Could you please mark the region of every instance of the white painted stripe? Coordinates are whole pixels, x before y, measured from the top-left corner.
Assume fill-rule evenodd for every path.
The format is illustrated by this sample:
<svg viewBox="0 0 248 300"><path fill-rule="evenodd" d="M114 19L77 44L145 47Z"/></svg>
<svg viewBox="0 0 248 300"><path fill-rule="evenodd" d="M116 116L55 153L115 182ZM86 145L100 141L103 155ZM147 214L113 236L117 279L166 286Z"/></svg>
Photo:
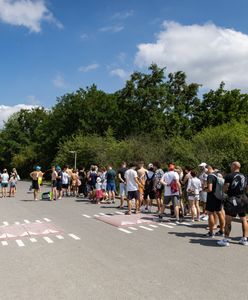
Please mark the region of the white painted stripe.
<svg viewBox="0 0 248 300"><path fill-rule="evenodd" d="M25 223L29 224L31 222L28 220L24 220Z"/></svg>
<svg viewBox="0 0 248 300"><path fill-rule="evenodd" d="M192 224L191 223L181 222L180 224L187 226L191 226Z"/></svg>
<svg viewBox="0 0 248 300"><path fill-rule="evenodd" d="M16 240L17 245L20 247L24 247L25 245L22 240Z"/></svg>
<svg viewBox="0 0 248 300"><path fill-rule="evenodd" d="M39 220L36 220L36 223L43 223Z"/></svg>
<svg viewBox="0 0 248 300"><path fill-rule="evenodd" d="M34 243L38 241L34 238L30 238L30 240L33 244Z"/></svg>
<svg viewBox="0 0 248 300"><path fill-rule="evenodd" d="M69 236L76 240L80 240L80 238L73 234L68 234Z"/></svg>
<svg viewBox="0 0 248 300"><path fill-rule="evenodd" d="M51 220L47 218L42 218L47 222L51 222Z"/></svg>
<svg viewBox="0 0 248 300"><path fill-rule="evenodd" d="M5 241L0 242L2 243L2 246L7 246L9 244L7 243L9 242Z"/></svg>
<svg viewBox="0 0 248 300"><path fill-rule="evenodd" d="M9 224L9 223L5 221L2 223L6 226L10 225Z"/></svg>
<svg viewBox="0 0 248 300"><path fill-rule="evenodd" d="M56 237L60 240L64 239L64 237L60 235L56 235Z"/></svg>
<svg viewBox="0 0 248 300"><path fill-rule="evenodd" d="M44 240L48 243L54 243L53 240L52 240L48 237L43 237Z"/></svg>
<svg viewBox="0 0 248 300"><path fill-rule="evenodd" d="M91 216L85 214L81 215L87 218L91 218Z"/></svg>
<svg viewBox="0 0 248 300"><path fill-rule="evenodd" d="M20 225L20 222L15 222L16 225Z"/></svg>
<svg viewBox="0 0 248 300"><path fill-rule="evenodd" d="M117 229L128 234L131 234L132 232L122 228L119 228Z"/></svg>
<svg viewBox="0 0 248 300"><path fill-rule="evenodd" d="M153 231L153 229L143 226L138 226L141 228L148 231Z"/></svg>
<svg viewBox="0 0 248 300"><path fill-rule="evenodd" d="M148 225L153 228L158 228L158 226L151 224Z"/></svg>
<svg viewBox="0 0 248 300"><path fill-rule="evenodd" d="M134 231L137 231L138 229L134 227L127 227L130 229Z"/></svg>
<svg viewBox="0 0 248 300"><path fill-rule="evenodd" d="M166 223L173 226L176 226L178 224L174 223Z"/></svg>
<svg viewBox="0 0 248 300"><path fill-rule="evenodd" d="M159 225L164 227L171 228L171 229L175 227L173 227L165 224L160 224L159 222Z"/></svg>
<svg viewBox="0 0 248 300"><path fill-rule="evenodd" d="M104 213L99 213L99 215L103 216L107 215Z"/></svg>
<svg viewBox="0 0 248 300"><path fill-rule="evenodd" d="M98 217L100 216L96 214L95 216L94 214L94 217Z"/></svg>
<svg viewBox="0 0 248 300"><path fill-rule="evenodd" d="M122 212L116 211L115 213L117 214L124 215L124 213Z"/></svg>

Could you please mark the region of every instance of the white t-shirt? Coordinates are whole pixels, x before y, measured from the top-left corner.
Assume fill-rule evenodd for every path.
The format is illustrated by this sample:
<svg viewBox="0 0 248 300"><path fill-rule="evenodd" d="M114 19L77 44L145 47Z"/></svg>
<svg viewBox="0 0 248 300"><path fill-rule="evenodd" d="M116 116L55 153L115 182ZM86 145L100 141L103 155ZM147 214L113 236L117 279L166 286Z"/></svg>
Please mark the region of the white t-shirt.
<svg viewBox="0 0 248 300"><path fill-rule="evenodd" d="M170 184L171 184L173 180L175 180L179 181L179 176L177 172L173 171L169 171L167 172L166 172L163 176L161 180L162 180L167 183L166 184L164 187L164 196L166 196L179 195L179 191L175 193L172 193L171 190Z"/></svg>
<svg viewBox="0 0 248 300"><path fill-rule="evenodd" d="M206 187L207 183L207 179L208 175L204 172L200 174L199 177L200 180L202 185L202 188Z"/></svg>
<svg viewBox="0 0 248 300"><path fill-rule="evenodd" d="M202 189L202 184L200 179L196 177L192 178L191 177L188 181L187 191L190 190L194 190L194 194L196 195L200 195L199 194Z"/></svg>
<svg viewBox="0 0 248 300"><path fill-rule="evenodd" d="M67 172L62 172L62 184L68 184L69 182L69 176Z"/></svg>
<svg viewBox="0 0 248 300"><path fill-rule="evenodd" d="M138 178L138 176L137 172L133 169L128 169L125 173L124 178L125 176L126 182L126 186L127 192L133 191L137 191L138 189L138 185L135 180L135 178Z"/></svg>
<svg viewBox="0 0 248 300"><path fill-rule="evenodd" d="M6 173L4 173L1 175L2 183L8 183L9 179L9 175Z"/></svg>

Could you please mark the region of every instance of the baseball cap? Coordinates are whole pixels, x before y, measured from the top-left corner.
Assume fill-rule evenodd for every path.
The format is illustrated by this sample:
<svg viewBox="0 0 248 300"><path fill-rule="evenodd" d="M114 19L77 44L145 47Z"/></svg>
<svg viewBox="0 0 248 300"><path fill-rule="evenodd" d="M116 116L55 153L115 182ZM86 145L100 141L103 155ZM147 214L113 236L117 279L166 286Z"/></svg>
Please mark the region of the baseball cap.
<svg viewBox="0 0 248 300"><path fill-rule="evenodd" d="M148 166L149 170L151 168L153 168L153 164L151 163L149 163Z"/></svg>
<svg viewBox="0 0 248 300"><path fill-rule="evenodd" d="M35 170L36 168L36 171L40 171L41 169L41 167L40 166L36 166Z"/></svg>
<svg viewBox="0 0 248 300"><path fill-rule="evenodd" d="M206 167L208 165L204 162L203 162L197 166L201 167Z"/></svg>

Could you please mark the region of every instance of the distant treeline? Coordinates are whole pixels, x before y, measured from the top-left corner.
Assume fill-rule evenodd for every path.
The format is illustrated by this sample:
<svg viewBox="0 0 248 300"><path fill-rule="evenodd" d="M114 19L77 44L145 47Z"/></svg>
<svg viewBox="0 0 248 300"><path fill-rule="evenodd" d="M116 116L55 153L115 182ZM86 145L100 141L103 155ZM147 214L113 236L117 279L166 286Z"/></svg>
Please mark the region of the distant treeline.
<svg viewBox="0 0 248 300"><path fill-rule="evenodd" d="M36 108L32 110L22 110L12 115L6 123L0 133L0 169L16 167L22 176L26 176L35 164L39 164L45 169L49 168L52 163L61 164L68 163L73 165L73 154L69 151L77 151L78 157L78 165L87 167L93 163L104 165L111 163L115 166L119 165L122 160L130 161L144 160L145 162L156 161L164 162L173 161L181 166L189 165L194 167L201 161L206 161L223 170L227 170L232 160L239 160L243 166L244 171L248 173L248 94L242 94L239 89L227 90L222 82L218 89L209 91L199 98L199 83L186 83L186 75L182 72L170 73L167 77L164 70L155 65L151 65L147 74L134 72L126 83L124 88L114 93L109 94L97 89L95 85L66 94L59 98L52 109Z"/></svg>

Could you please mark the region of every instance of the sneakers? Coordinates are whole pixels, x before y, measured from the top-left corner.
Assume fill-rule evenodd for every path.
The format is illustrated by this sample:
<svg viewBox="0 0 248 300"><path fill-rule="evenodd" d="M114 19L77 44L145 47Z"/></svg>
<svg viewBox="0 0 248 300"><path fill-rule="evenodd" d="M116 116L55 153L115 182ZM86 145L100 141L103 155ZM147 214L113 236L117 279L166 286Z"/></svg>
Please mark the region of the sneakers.
<svg viewBox="0 0 248 300"><path fill-rule="evenodd" d="M221 236L224 237L224 232L220 230L214 234L217 236Z"/></svg>
<svg viewBox="0 0 248 300"><path fill-rule="evenodd" d="M245 237L241 238L239 241L239 244L246 246L248 246L248 243L247 238L243 238Z"/></svg>
<svg viewBox="0 0 248 300"><path fill-rule="evenodd" d="M205 236L206 237L214 238L215 236L215 234L209 231Z"/></svg>
<svg viewBox="0 0 248 300"><path fill-rule="evenodd" d="M218 245L223 247L228 246L230 246L229 240L225 238L217 242Z"/></svg>
<svg viewBox="0 0 248 300"><path fill-rule="evenodd" d="M208 221L208 215L207 215L203 217L202 218L203 221Z"/></svg>

